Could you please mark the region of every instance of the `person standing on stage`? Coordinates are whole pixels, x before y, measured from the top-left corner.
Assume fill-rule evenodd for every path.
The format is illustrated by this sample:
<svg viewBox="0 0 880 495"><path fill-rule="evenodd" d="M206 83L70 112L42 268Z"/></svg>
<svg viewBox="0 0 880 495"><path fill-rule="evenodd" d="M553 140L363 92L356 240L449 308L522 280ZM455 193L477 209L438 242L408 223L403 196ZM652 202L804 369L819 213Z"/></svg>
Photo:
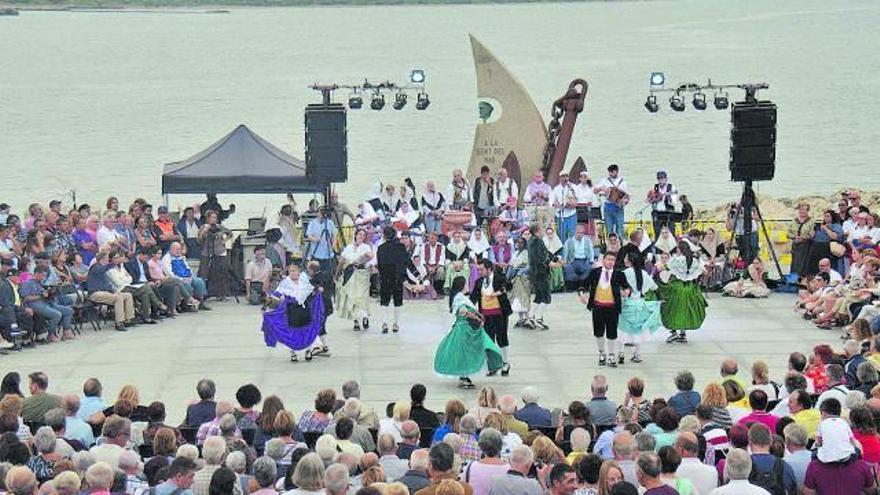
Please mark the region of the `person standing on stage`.
<svg viewBox="0 0 880 495"><path fill-rule="evenodd" d="M491 261L484 259L478 266L479 277L476 281L470 295L470 299L477 307L483 318L483 327L488 335L500 348L503 361L501 376L508 376L510 369L509 359L508 320L512 311L511 306L507 293L510 287L504 274L494 266ZM496 374L497 370L489 372L488 377Z"/></svg>
<svg viewBox="0 0 880 495"><path fill-rule="evenodd" d="M437 191L433 181L428 181L420 201L421 205L421 210L424 219L425 231L427 234L434 233L439 234L441 230L443 213L447 205L444 197L441 193Z"/></svg>
<svg viewBox="0 0 880 495"><path fill-rule="evenodd" d="M353 320L355 331L369 329L370 275L368 266L374 255L372 247L367 241L367 231L360 227L355 233L353 242L345 247L340 256L341 266L341 273L336 274L340 279L340 286L337 293L336 304L339 310L339 315L342 319Z"/></svg>
<svg viewBox="0 0 880 495"><path fill-rule="evenodd" d="M321 265L316 261L309 261L307 265L307 271L310 282L318 292L318 296L322 297L324 305L324 317L314 346L311 351L311 356L324 354L329 356L329 348L327 342L326 320L332 315L334 310L333 305L336 290L332 274L321 269Z"/></svg>
<svg viewBox="0 0 880 495"><path fill-rule="evenodd" d="M678 192L674 185L668 182L666 171L658 171L656 175L658 181L649 192L647 196L647 200L652 206L652 212L653 226L655 238L658 237L662 227L666 225L674 236L675 234L676 207Z"/></svg>
<svg viewBox="0 0 880 495"><path fill-rule="evenodd" d="M199 276L207 282L207 297L215 297L222 301L229 295L230 291L229 275L230 267L227 254L226 241L232 237L232 231L219 224L219 214L212 209L205 212L206 222L199 230L198 238L202 247L201 260L199 268Z"/></svg>
<svg viewBox="0 0 880 495"><path fill-rule="evenodd" d="M614 253L609 252L604 254L601 267L593 268L585 283L586 291L581 291L579 295L580 301L585 304L592 314L593 331L597 346L600 366L617 367L618 362L615 357L618 326L622 305L622 292L628 292L629 286L623 273L614 269L616 258ZM624 363L624 356L622 351L619 356L620 365Z"/></svg>
<svg viewBox="0 0 880 495"><path fill-rule="evenodd" d="M592 242L596 243L595 219L593 213L593 208L600 205L599 199L596 195L591 181L588 172L585 170L580 172L578 179L578 183L573 185L576 204L576 218L578 223L585 226L585 234L590 237Z"/></svg>
<svg viewBox="0 0 880 495"><path fill-rule="evenodd" d="M641 352L641 342L656 331L661 324L661 302L657 300L654 291L659 287L642 266L642 259L639 254L631 252L625 257L625 264L626 268L623 272L630 290L628 295L623 299L621 312L619 320L619 330L634 347L634 351L630 360L635 363L642 363Z"/></svg>
<svg viewBox="0 0 880 495"><path fill-rule="evenodd" d="M529 275L534 295L533 303L530 307L528 322L524 326L528 328L539 328L543 330L548 330L549 326L545 324L543 318L544 310L551 302L550 269L549 265L552 259L551 253L547 249L540 235L540 225L531 225L530 230L530 237L527 245L528 255Z"/></svg>
<svg viewBox="0 0 880 495"><path fill-rule="evenodd" d="M629 203L629 197L626 180L620 175L619 166L616 164L612 164L607 168L608 176L601 181L595 189L595 193L604 195L605 199L603 210L606 228L606 237L612 233L616 234L618 238L623 238L624 233L625 205Z"/></svg>
<svg viewBox="0 0 880 495"><path fill-rule="evenodd" d="M484 218L494 214L495 204L495 194L494 190L495 186L494 180L491 176L489 167L485 165L481 167L480 176L475 179L473 189L473 209L476 219L476 223L478 227L482 227Z"/></svg>
<svg viewBox="0 0 880 495"><path fill-rule="evenodd" d="M380 283L380 304L383 322L382 327L382 334L388 334L388 307L393 297L393 316L392 331L395 333L399 332L399 322L400 312L403 302L403 284L410 259L403 244L397 239L395 229L386 226L383 231L384 241L377 249L377 261Z"/></svg>
<svg viewBox="0 0 880 495"><path fill-rule="evenodd" d="M676 342L687 343L685 331L700 329L705 318L707 302L699 286L699 279L703 273L703 265L698 256L694 253L694 249L688 240L684 239L678 243L678 252L674 254L666 265L666 269L660 273L662 284L659 290L660 297L664 302L661 307L662 324L671 332L666 341L670 343Z"/></svg>
<svg viewBox="0 0 880 495"><path fill-rule="evenodd" d="M447 191L446 198L447 202L452 202L449 205L450 209L455 210L461 210L471 201L471 193L470 188L460 169L455 169L453 172L453 177L451 182L447 187Z"/></svg>
<svg viewBox="0 0 880 495"><path fill-rule="evenodd" d="M529 205L533 209L529 213L530 217L536 222L541 229L547 228L553 220L553 216L549 201L552 193L552 189L545 181L543 172L537 171L534 175L532 181L528 185L523 196L523 201Z"/></svg>
<svg viewBox="0 0 880 495"><path fill-rule="evenodd" d="M562 171L559 175L559 184L552 189L551 198L551 203L556 211L556 222L558 235L563 243L574 235L577 221L576 212L576 195L573 186L569 181L568 173Z"/></svg>

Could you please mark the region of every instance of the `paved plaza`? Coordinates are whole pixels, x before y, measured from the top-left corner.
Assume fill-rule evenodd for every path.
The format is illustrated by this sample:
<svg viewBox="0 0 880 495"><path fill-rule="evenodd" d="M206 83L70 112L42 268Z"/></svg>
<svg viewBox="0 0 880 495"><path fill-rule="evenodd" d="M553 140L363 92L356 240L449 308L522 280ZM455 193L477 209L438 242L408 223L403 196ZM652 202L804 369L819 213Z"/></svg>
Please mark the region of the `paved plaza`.
<svg viewBox="0 0 880 495"><path fill-rule="evenodd" d="M24 376L37 369L49 373L51 391L58 393L79 393L86 377L98 376L104 384L105 398L112 402L121 386L130 382L138 386L143 403L158 399L166 403L170 424L181 420L187 403L195 397L195 384L201 377L211 377L218 385L218 397L233 399L237 386L253 381L265 396L278 393L295 413L312 406L315 391L328 386L338 390L347 378L361 382L363 400L379 410L392 401L407 398L411 383L420 382L428 386L428 407L442 410L446 398L459 397L472 406L477 392L458 390L455 379L440 377L432 372L433 352L451 322L445 300L405 304L401 334L381 335L375 314L368 332L353 332L349 323L332 316L328 324L332 357L290 363L286 348L266 348L262 340L260 309L233 301L213 304L214 312L183 315L155 326L141 325L121 334L108 326L98 333L86 328L79 339L0 356L4 371L16 370ZM768 361L773 379L781 380L789 353L794 350L808 351L815 343L826 342L840 348L839 331L821 331L792 314L793 295L774 294L766 300L729 299L710 293L708 315L703 329L689 334L689 344L666 344L663 329L643 348L645 363L612 369L598 367L588 314L573 294L553 294L553 303L546 316L550 331L511 329L511 376L472 377L477 385L491 384L499 394L517 394L526 384L538 387L542 403L550 407L563 406L572 400L587 398L591 376L600 372L610 377L610 398L622 400L627 378L636 375L647 380L646 397L667 396L674 392L673 377L678 370L689 368L696 376L698 389L717 376L720 361L728 355L737 359L744 374L752 361L759 358Z"/></svg>

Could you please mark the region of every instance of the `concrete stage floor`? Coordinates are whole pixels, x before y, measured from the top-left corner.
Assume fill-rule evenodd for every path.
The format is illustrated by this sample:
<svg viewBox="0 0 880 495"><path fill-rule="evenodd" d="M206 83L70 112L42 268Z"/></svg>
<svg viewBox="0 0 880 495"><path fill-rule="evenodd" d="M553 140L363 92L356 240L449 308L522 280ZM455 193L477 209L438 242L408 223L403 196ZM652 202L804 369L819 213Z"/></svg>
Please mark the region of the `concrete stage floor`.
<svg viewBox="0 0 880 495"><path fill-rule="evenodd" d="M155 326L141 325L125 333L116 332L109 326L99 333L87 328L76 341L41 346L0 356L4 373L15 369L24 377L34 370L44 370L49 376L52 393L80 393L83 381L92 375L102 379L106 396L112 403L120 387L130 382L138 386L142 401L164 400L171 424L182 419L187 403L195 397L196 381L209 376L218 384L218 397L234 400L235 388L250 381L258 385L265 396L278 393L296 414L312 406L316 390L329 386L339 391L344 380L355 379L361 383L363 400L382 412L387 402L408 398L409 386L418 381L428 386L428 407L442 410L446 398L459 396L471 407L477 392L457 389L456 380L439 377L432 372L433 351L450 325L445 300L404 304L401 334L381 335L375 314L368 332L352 332L351 323L332 316L328 324L332 357L290 363L287 348L267 348L262 341L260 309L233 301L212 304L215 311L183 315ZM710 293L707 319L702 330L689 333L689 344L665 344L666 330L657 331L656 340L643 345L644 364L629 363L614 370L598 366L589 316L574 294L553 294L553 303L545 318L552 329L545 331L510 329L512 374L508 377L473 376L476 385L491 384L499 394L517 394L526 384L538 387L543 405L564 407L569 401L588 397L591 376L600 372L610 377L610 398L622 401L626 380L633 375L645 378L647 397L667 396L674 392L673 376L685 367L695 373L698 390L717 376L721 359L730 356L736 358L747 380L750 363L759 358L768 361L772 378L780 380L785 371L788 354L794 350L808 352L813 345L824 341L840 349L839 331L821 331L792 313L793 296L774 294L767 300L733 299Z"/></svg>

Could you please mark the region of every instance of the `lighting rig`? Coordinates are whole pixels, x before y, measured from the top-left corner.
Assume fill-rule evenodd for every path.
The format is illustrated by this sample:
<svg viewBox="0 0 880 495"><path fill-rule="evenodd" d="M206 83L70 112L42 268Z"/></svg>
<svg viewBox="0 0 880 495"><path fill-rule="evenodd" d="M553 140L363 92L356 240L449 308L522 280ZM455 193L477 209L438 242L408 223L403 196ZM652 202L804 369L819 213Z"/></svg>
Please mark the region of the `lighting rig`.
<svg viewBox="0 0 880 495"><path fill-rule="evenodd" d="M322 93L324 105L330 105L333 93L338 90L345 90L349 91L348 106L349 110L357 110L363 108L365 100L369 100L369 107L375 111L382 111L385 107L387 94L392 101L390 106L395 110L402 110L406 107L409 100L409 93L414 93L416 98L414 107L418 110L423 111L427 109L431 103L429 96L426 90L426 75L424 70L415 69L410 72L409 83L403 84L388 81L376 83L366 79L360 84L314 84L308 87Z"/></svg>

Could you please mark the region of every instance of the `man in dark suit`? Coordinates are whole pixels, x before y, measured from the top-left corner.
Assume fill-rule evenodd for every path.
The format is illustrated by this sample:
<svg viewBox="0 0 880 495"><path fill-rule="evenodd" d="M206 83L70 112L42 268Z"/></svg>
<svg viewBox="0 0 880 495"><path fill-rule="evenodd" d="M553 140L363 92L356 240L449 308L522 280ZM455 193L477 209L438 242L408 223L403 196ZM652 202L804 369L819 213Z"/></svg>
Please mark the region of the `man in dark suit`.
<svg viewBox="0 0 880 495"><path fill-rule="evenodd" d="M508 357L508 318L512 311L507 292L511 287L506 278L500 270L495 270L493 263L487 259L483 259L478 266L479 277L475 282L469 298L478 308L480 313L484 318L484 329L490 337L500 348L504 364L501 369L502 376L508 376L510 369ZM494 376L497 371L489 371L488 376Z"/></svg>
<svg viewBox="0 0 880 495"><path fill-rule="evenodd" d="M383 314L382 334L388 334L388 307L393 297L393 322L392 329L395 334L399 331L399 323L400 309L403 304L403 282L407 268L411 262L404 246L398 239L395 229L386 226L383 231L384 241L377 249L377 264L380 282L380 310Z"/></svg>
<svg viewBox="0 0 880 495"><path fill-rule="evenodd" d="M616 254L609 252L603 256L602 266L593 269L585 281L585 291L581 290L579 296L581 302L585 303L592 314L593 329L599 354L599 365L617 366L618 361L615 360L618 323L622 305L621 292L629 289L626 278L622 272L615 269ZM623 364L625 355L621 352L619 356L619 363ZM607 346L607 364L606 361L606 342Z"/></svg>
<svg viewBox="0 0 880 495"><path fill-rule="evenodd" d="M17 347L13 342L22 335L33 331L34 322L33 314L29 314L20 306L16 305L16 289L8 278L12 267L12 261L4 258L0 263L0 333L0 350Z"/></svg>

